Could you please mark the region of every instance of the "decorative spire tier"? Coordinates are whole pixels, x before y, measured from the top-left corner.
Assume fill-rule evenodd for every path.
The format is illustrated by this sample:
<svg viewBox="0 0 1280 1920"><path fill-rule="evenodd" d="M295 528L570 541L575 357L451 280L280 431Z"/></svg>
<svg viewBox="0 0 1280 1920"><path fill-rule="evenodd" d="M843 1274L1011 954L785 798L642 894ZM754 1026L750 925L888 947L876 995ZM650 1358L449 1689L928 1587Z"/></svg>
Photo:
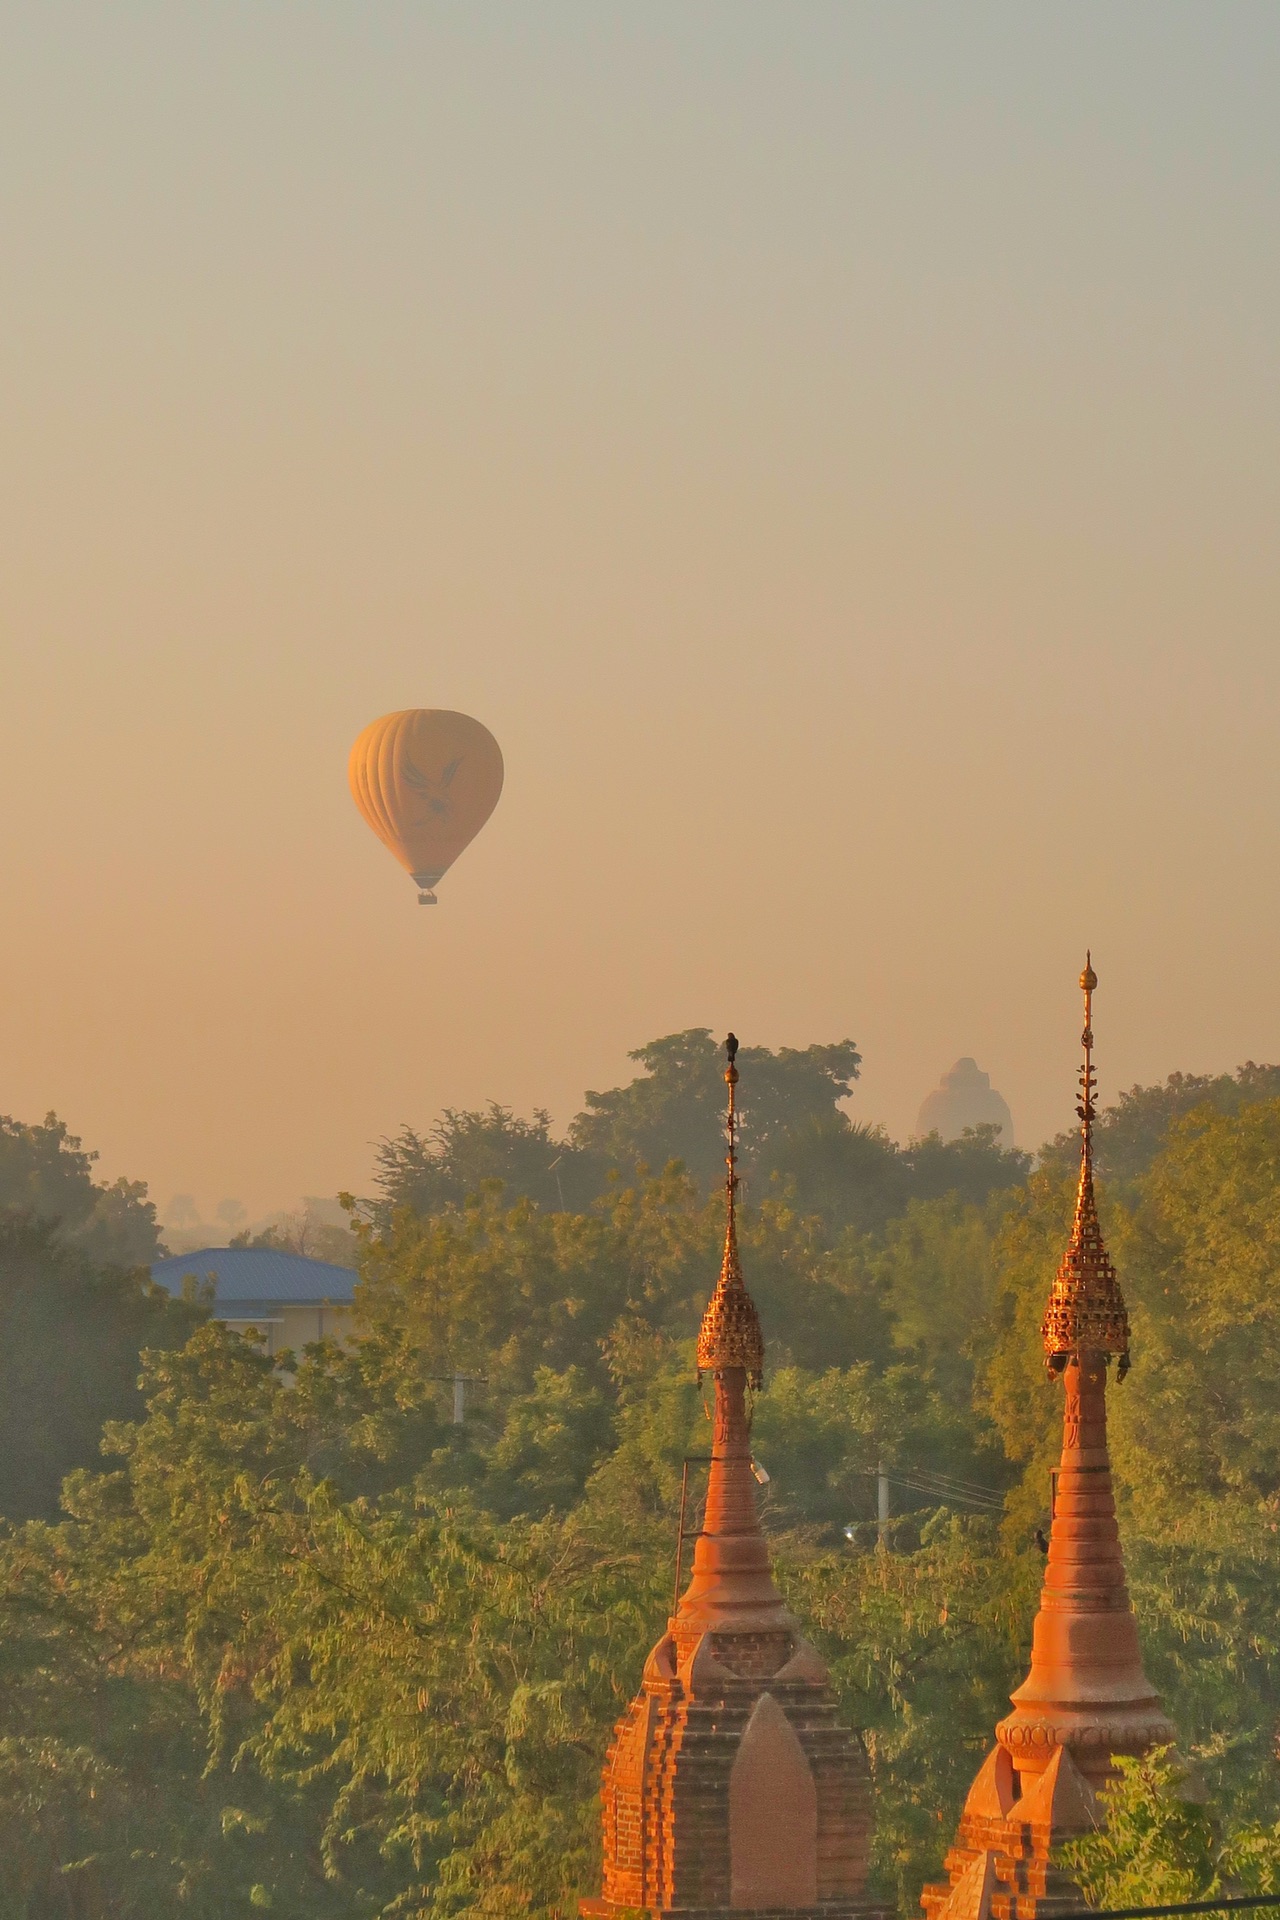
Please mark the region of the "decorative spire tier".
<svg viewBox="0 0 1280 1920"><path fill-rule="evenodd" d="M764 1346L759 1314L743 1280L737 1243L736 1216L737 1185L736 1035L726 1038L727 1134L724 1246L719 1280L703 1316L696 1348L700 1383L704 1372L715 1376L715 1408L711 1460L703 1525L696 1542L691 1580L671 1625L678 1644L687 1645L708 1629L736 1624L755 1632L770 1632L789 1642L796 1624L772 1581L767 1544L758 1519L746 1395L763 1386Z"/></svg>
<svg viewBox="0 0 1280 1920"><path fill-rule="evenodd" d="M1105 1247L1098 1218L1093 1179L1093 1125L1096 1115L1096 1078L1093 1067L1092 995L1098 983L1089 954L1079 982L1084 995L1084 1025L1081 1039L1084 1061L1080 1077L1081 1163L1072 1233L1052 1288L1041 1329L1049 1372L1062 1373L1073 1353L1091 1351L1119 1357L1119 1376L1123 1377L1130 1365L1128 1319L1116 1272Z"/></svg>
<svg viewBox="0 0 1280 1920"><path fill-rule="evenodd" d="M719 1280L703 1316L697 1346L699 1381L705 1371L720 1377L732 1369L742 1370L751 1389L758 1391L763 1385L764 1343L758 1312L746 1288L741 1269L736 1233L736 1201L738 1178L736 1170L737 1124L736 1090L739 1080L736 1059L739 1042L731 1032L726 1039L727 1134L726 1175L726 1234Z"/></svg>
<svg viewBox="0 0 1280 1920"><path fill-rule="evenodd" d="M805 1920L866 1920L882 1911L864 1899L871 1826L869 1777L861 1745L839 1724L823 1661L802 1636L774 1583L756 1505L748 1397L763 1385L764 1346L759 1317L743 1279L737 1243L737 1039L726 1040L728 1098L724 1249L720 1276L703 1318L697 1345L698 1373L714 1376L715 1410L706 1506L687 1589L645 1666L641 1692L616 1728L603 1780L603 1898L581 1902L584 1916L743 1920L766 1911Z"/></svg>
<svg viewBox="0 0 1280 1920"><path fill-rule="evenodd" d="M1139 1754L1173 1741L1174 1732L1144 1671L1120 1545L1107 1444L1106 1391L1111 1358L1121 1379L1129 1366L1129 1327L1123 1297L1098 1222L1093 1179L1094 1094L1092 996L1098 984L1089 956L1080 980L1085 1006L1081 1083L1081 1166L1069 1245L1053 1284L1041 1331L1049 1375L1064 1380L1063 1444L1054 1480L1049 1541L1040 1605L1034 1623L1030 1674L1012 1696L1013 1712L996 1726L996 1744L970 1791L955 1844L947 1857L948 1883L925 1888L922 1903L929 1920L1002 1920L1028 1920L1083 1902L1052 1854L1062 1841L1101 1823L1096 1791L1113 1774L1115 1754Z"/></svg>

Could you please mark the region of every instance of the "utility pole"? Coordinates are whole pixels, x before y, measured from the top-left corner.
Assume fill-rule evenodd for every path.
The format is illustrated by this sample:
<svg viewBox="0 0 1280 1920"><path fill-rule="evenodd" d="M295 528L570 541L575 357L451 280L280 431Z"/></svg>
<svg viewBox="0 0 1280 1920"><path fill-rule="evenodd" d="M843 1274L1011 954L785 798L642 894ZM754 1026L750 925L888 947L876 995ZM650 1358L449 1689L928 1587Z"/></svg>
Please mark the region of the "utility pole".
<svg viewBox="0 0 1280 1920"><path fill-rule="evenodd" d="M888 1550L888 1537L890 1512L889 1479L882 1460L877 1466L877 1548L882 1551Z"/></svg>
<svg viewBox="0 0 1280 1920"><path fill-rule="evenodd" d="M471 1384L487 1384L487 1376L479 1375L467 1375L457 1368L451 1374L439 1376L427 1376L432 1380L452 1385L452 1424L459 1427L465 1425L465 1413L466 1385Z"/></svg>
<svg viewBox="0 0 1280 1920"><path fill-rule="evenodd" d="M682 1475L672 1611L673 1616L678 1611L681 1591L684 1545L686 1534L686 1518L688 1483L688 1472L690 1464L709 1464L713 1456L686 1456L682 1465Z"/></svg>

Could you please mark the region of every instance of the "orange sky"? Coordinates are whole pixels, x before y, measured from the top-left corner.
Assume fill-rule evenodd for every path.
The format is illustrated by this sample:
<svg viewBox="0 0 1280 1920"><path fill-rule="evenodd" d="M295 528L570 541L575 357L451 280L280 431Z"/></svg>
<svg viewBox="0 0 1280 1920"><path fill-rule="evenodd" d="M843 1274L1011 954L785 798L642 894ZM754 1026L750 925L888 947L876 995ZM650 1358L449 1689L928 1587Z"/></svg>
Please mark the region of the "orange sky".
<svg viewBox="0 0 1280 1920"><path fill-rule="evenodd" d="M867 1058L853 1110L906 1136L922 1096L963 1052L992 1073L1029 1145L1070 1121L1081 953L1094 946L1101 1087L1280 1055L1277 451L1280 16L1270 4L674 4L77 6L44 0L8 9L0 35L0 605L4 939L0 946L0 1111L63 1114L117 1172L255 1210L365 1182L376 1136L490 1096L564 1120L649 1037L699 1023L773 1045L855 1037ZM380 711L413 704L462 708L492 728L507 758L505 797L428 912L356 814L344 784L349 742Z"/></svg>

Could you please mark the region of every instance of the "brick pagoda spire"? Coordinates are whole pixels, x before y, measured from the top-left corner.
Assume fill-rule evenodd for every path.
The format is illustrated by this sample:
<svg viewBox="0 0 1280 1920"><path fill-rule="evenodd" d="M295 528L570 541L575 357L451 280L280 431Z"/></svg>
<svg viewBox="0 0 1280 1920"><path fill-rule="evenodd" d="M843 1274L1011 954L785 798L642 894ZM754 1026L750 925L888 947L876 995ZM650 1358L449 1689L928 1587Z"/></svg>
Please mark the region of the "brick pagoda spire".
<svg viewBox="0 0 1280 1920"><path fill-rule="evenodd" d="M786 1914L792 1920L858 1920L878 1910L864 1900L871 1821L867 1766L860 1743L837 1720L825 1667L776 1589L756 1508L748 1397L762 1385L764 1348L759 1316L743 1281L736 1236L736 1037L726 1041L728 1104L725 1244L720 1277L702 1320L697 1349L698 1372L714 1378L715 1414L706 1508L687 1589L645 1667L641 1691L617 1726L603 1776L603 1898L581 1902L584 1916L644 1916L646 1920L740 1920Z"/></svg>
<svg viewBox="0 0 1280 1920"><path fill-rule="evenodd" d="M929 1920L1026 1920L1082 1904L1079 1893L1050 1857L1059 1842L1100 1822L1095 1790L1111 1775L1114 1754L1141 1754L1175 1736L1143 1668L1136 1621L1127 1590L1116 1517L1106 1433L1106 1388L1111 1359L1122 1379L1129 1368L1129 1322L1116 1273L1102 1239L1093 1185L1094 1072L1091 1010L1097 978L1088 959L1080 981L1084 999L1080 1177L1070 1241L1054 1281L1041 1329L1048 1373L1064 1383L1064 1427L1041 1600L1034 1624L1030 1675L1012 1696L1013 1712L996 1726L996 1744L970 1791L955 1844L947 1857L948 1883L925 1888L922 1903Z"/></svg>

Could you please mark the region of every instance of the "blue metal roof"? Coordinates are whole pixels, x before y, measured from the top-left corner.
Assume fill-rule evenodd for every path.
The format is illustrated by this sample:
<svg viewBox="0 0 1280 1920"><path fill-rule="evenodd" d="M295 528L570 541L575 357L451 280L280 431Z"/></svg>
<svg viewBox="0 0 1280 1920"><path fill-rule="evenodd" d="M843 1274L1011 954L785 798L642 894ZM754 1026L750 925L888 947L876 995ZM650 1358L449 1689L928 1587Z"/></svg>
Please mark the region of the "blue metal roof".
<svg viewBox="0 0 1280 1920"><path fill-rule="evenodd" d="M273 1303L314 1304L351 1302L357 1277L352 1269L274 1249L213 1247L158 1260L151 1267L152 1278L178 1298L182 1296L184 1279L191 1275L201 1282L212 1276L216 1283L216 1307L234 1302L261 1305Z"/></svg>

